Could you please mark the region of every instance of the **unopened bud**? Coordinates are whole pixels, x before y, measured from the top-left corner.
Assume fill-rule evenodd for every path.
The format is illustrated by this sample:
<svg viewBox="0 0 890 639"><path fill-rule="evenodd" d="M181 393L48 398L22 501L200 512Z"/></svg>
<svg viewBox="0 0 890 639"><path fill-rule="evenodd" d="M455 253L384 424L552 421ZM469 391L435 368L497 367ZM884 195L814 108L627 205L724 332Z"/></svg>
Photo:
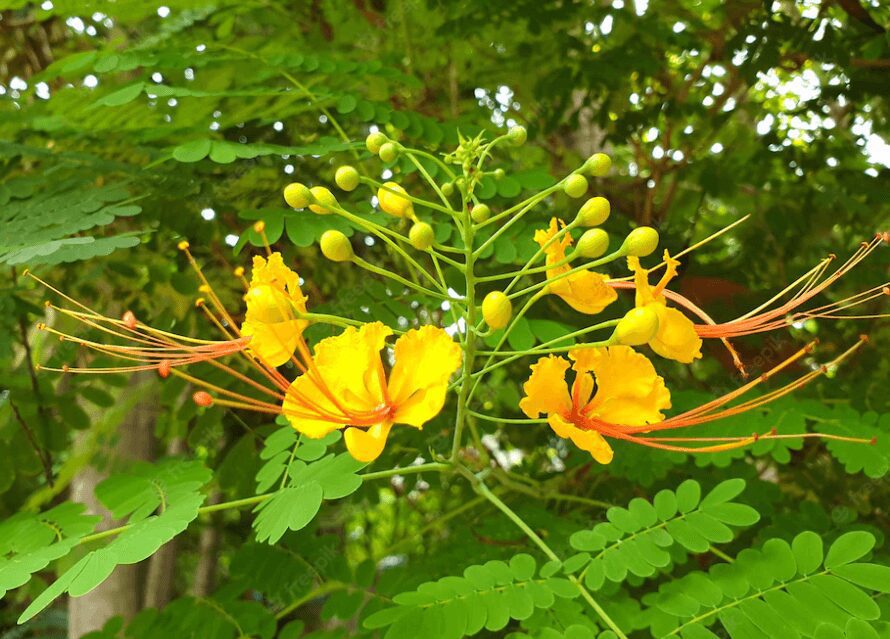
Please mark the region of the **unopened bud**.
<svg viewBox="0 0 890 639"><path fill-rule="evenodd" d="M622 246L624 254L629 256L644 257L653 253L658 246L659 238L658 232L653 227L639 227L630 232Z"/></svg>
<svg viewBox="0 0 890 639"><path fill-rule="evenodd" d="M588 184L587 180L584 176L577 173L574 173L566 178L563 185L563 190L569 197L576 198L582 197L586 192L588 188Z"/></svg>
<svg viewBox="0 0 890 639"><path fill-rule="evenodd" d="M327 230L322 235L319 242L323 255L329 259L336 262L343 262L352 260L354 253L350 240L342 232L335 230Z"/></svg>
<svg viewBox="0 0 890 639"><path fill-rule="evenodd" d="M379 150L379 156L382 161L388 163L394 162L397 158L399 154L399 149L393 142L387 142L381 146Z"/></svg>
<svg viewBox="0 0 890 639"><path fill-rule="evenodd" d="M379 153L381 147L388 142L387 136L381 132L377 131L369 134L366 139L366 147L370 152L375 154Z"/></svg>
<svg viewBox="0 0 890 639"><path fill-rule="evenodd" d="M494 170L493 175L493 176L496 180L500 180L504 178L506 174L504 169L500 168Z"/></svg>
<svg viewBox="0 0 890 639"><path fill-rule="evenodd" d="M454 184L451 182L447 182L441 186L441 190L443 195L450 197L454 192Z"/></svg>
<svg viewBox="0 0 890 639"><path fill-rule="evenodd" d="M512 316L512 304L507 295L500 291L494 291L487 294L482 303L482 314L485 321L492 329L496 330L506 327Z"/></svg>
<svg viewBox="0 0 890 639"><path fill-rule="evenodd" d="M409 232L409 239L413 247L419 250L427 250L433 245L435 237L433 229L431 225L425 222L416 222L411 228Z"/></svg>
<svg viewBox="0 0 890 639"><path fill-rule="evenodd" d="M304 209L311 203L311 196L310 189L303 184L295 182L287 185L284 190L284 199L288 205L295 209Z"/></svg>
<svg viewBox="0 0 890 639"><path fill-rule="evenodd" d="M608 174L611 167L611 159L605 153L595 153L586 161L583 169L594 177L602 177Z"/></svg>
<svg viewBox="0 0 890 639"><path fill-rule="evenodd" d="M359 175L357 170L351 166L340 166L335 173L335 182L339 188L345 191L352 191L359 185Z"/></svg>
<svg viewBox="0 0 890 639"><path fill-rule="evenodd" d="M411 218L414 216L413 205L407 197L407 193L404 188L395 182L385 182L378 190L377 196L380 209L387 213L396 217L406 217Z"/></svg>
<svg viewBox="0 0 890 639"><path fill-rule="evenodd" d="M652 340L658 332L659 320L656 311L648 305L632 309L620 320L613 333L612 342L623 345L632 346L637 346L645 344Z"/></svg>
<svg viewBox="0 0 890 639"><path fill-rule="evenodd" d="M514 146L521 146L527 141L527 132L526 128L520 125L515 125L508 130L507 138Z"/></svg>
<svg viewBox="0 0 890 639"><path fill-rule="evenodd" d="M605 197L597 196L587 200L580 209L577 215L578 223L586 227L592 227L601 225L607 220L610 214L610 203Z"/></svg>
<svg viewBox="0 0 890 639"><path fill-rule="evenodd" d="M202 407L208 407L212 406L213 402L213 397L208 393L204 391L197 391L193 394L192 398L195 404Z"/></svg>
<svg viewBox="0 0 890 639"><path fill-rule="evenodd" d="M489 206L485 204L478 204L471 209L471 219L478 224L480 224L488 220L491 214L491 211Z"/></svg>
<svg viewBox="0 0 890 639"><path fill-rule="evenodd" d="M313 202L309 206L310 210L318 214L332 214L331 206L338 206L338 203L334 195L326 187L316 186L309 189Z"/></svg>
<svg viewBox="0 0 890 639"><path fill-rule="evenodd" d="M594 228L586 231L579 240L576 246L576 252L582 257L592 259L597 258L605 254L609 246L609 237L607 232L599 228Z"/></svg>

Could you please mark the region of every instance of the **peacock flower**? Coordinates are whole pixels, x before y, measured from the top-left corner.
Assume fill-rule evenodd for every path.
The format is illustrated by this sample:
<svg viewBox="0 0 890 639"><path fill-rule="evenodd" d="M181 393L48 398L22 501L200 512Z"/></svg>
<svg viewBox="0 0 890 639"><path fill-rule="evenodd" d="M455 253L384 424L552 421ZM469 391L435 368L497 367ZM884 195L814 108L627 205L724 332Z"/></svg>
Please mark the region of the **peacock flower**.
<svg viewBox="0 0 890 639"><path fill-rule="evenodd" d="M286 266L280 253L274 252L266 259L260 256L254 256L250 284L244 297L246 304L245 319L241 326L241 335L249 339L250 350L260 359L273 367L280 366L290 360L298 346L303 331L308 325L307 321L298 317L306 312L307 297L301 292L298 274Z"/></svg>
<svg viewBox="0 0 890 639"><path fill-rule="evenodd" d="M864 343L863 339L826 365L820 367L777 389L733 406L728 405L811 352L814 345L809 345L758 378L716 399L672 417L664 418L662 411L671 407L670 393L648 359L627 346L573 349L568 356L573 360L574 380L570 388L565 378L570 364L565 358L549 355L531 366L531 375L523 387L525 395L520 402L520 409L533 420L544 414L552 430L561 438L569 439L578 447L590 453L597 462L608 465L613 458L613 450L606 438L623 440L658 449L692 453L714 452L747 446L761 439L780 439L814 437L864 443L868 440L815 433L780 435L772 432L741 437L660 437L657 432L693 427L757 408L808 383L842 362Z"/></svg>
<svg viewBox="0 0 890 639"><path fill-rule="evenodd" d="M349 327L339 335L327 338L318 343L308 371L292 382L283 403L282 411L296 430L310 438L320 438L335 430L343 429L346 446L353 457L360 461L369 462L379 457L393 424L405 424L419 429L442 410L450 377L461 364L462 350L443 329L431 326L410 330L396 340L393 349L394 363L388 377L380 353L393 331L380 322L373 322L357 328Z"/></svg>
<svg viewBox="0 0 890 639"><path fill-rule="evenodd" d="M664 253L665 272L660 280L654 287L650 285L648 279L649 271L641 266L639 258L633 256L627 257L629 269L634 273L635 297L636 308L648 308L653 310L658 319L658 330L648 344L660 356L688 364L702 356L701 349L702 341L696 331L694 323L679 310L667 306L664 292L667 285L676 275L679 262L666 251Z"/></svg>
<svg viewBox="0 0 890 639"><path fill-rule="evenodd" d="M566 249L573 243L569 233L563 233L561 238L556 236L560 233L560 221L555 217L550 220L549 228L535 231L534 238L546 255L545 263L547 267L546 276L548 280L547 291L558 296L577 311L587 314L596 314L601 312L610 304L617 299L617 293L607 284L609 277L587 270L581 270L565 275L574 269L566 261Z"/></svg>

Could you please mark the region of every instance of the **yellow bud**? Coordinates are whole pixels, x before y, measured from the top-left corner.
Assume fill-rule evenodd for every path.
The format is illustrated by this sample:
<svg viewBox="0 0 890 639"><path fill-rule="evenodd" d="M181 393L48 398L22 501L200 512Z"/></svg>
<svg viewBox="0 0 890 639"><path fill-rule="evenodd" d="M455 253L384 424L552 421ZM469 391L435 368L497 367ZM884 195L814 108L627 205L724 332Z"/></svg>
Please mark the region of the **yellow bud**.
<svg viewBox="0 0 890 639"><path fill-rule="evenodd" d="M385 212L396 217L403 217L414 218L413 204L405 197L407 193L404 188L394 182L386 182L378 191L377 195L380 208Z"/></svg>
<svg viewBox="0 0 890 639"><path fill-rule="evenodd" d="M334 211L327 207L339 205L334 195L325 187L317 186L311 188L310 191L313 203L309 205L310 210L318 214L324 215L333 213Z"/></svg>
<svg viewBox="0 0 890 639"><path fill-rule="evenodd" d="M397 159L399 152L398 146L391 142L386 142L379 148L379 156L381 160L387 163L391 163Z"/></svg>
<svg viewBox="0 0 890 639"><path fill-rule="evenodd" d="M644 257L649 255L655 251L658 245L659 239L658 233L654 228L648 227L639 227L630 232L622 246L624 254L629 256Z"/></svg>
<svg viewBox="0 0 890 639"><path fill-rule="evenodd" d="M606 221L610 214L610 203L605 197L598 196L588 199L582 206L577 215L578 222L583 226L588 227L598 226Z"/></svg>
<svg viewBox="0 0 890 639"><path fill-rule="evenodd" d="M482 303L482 314L485 321L492 329L496 330L506 327L512 316L512 304L509 298L502 291L494 291L487 294Z"/></svg>
<svg viewBox="0 0 890 639"><path fill-rule="evenodd" d="M613 333L612 342L623 345L632 346L637 346L645 344L652 340L658 332L659 320L656 312L649 305L632 309L620 320Z"/></svg>
<svg viewBox="0 0 890 639"><path fill-rule="evenodd" d="M602 177L608 174L611 166L611 159L605 153L595 153L585 163L584 169L595 177Z"/></svg>
<svg viewBox="0 0 890 639"><path fill-rule="evenodd" d="M435 237L433 229L430 224L423 222L416 222L411 228L409 232L409 239L413 247L419 250L427 250L433 245Z"/></svg>
<svg viewBox="0 0 890 639"><path fill-rule="evenodd" d="M359 174L355 168L347 165L338 168L335 174L335 182L339 188L345 191L352 191L359 185Z"/></svg>
<svg viewBox="0 0 890 639"><path fill-rule="evenodd" d="M471 216L472 220L478 224L480 224L488 220L490 216L491 212L490 208L484 204L478 204L472 208L471 212Z"/></svg>
<svg viewBox="0 0 890 639"><path fill-rule="evenodd" d="M320 239L320 247L324 256L333 261L338 262L350 261L354 256L353 248L348 238L342 232L335 230L327 230L322 235Z"/></svg>
<svg viewBox="0 0 890 639"><path fill-rule="evenodd" d="M377 131L369 134L366 139L366 147L370 152L375 154L379 153L380 149L388 140L387 136L381 132Z"/></svg>
<svg viewBox="0 0 890 639"><path fill-rule="evenodd" d="M569 197L576 198L583 196L586 192L588 188L588 183L586 178L578 173L575 173L567 177L563 185L563 190Z"/></svg>
<svg viewBox="0 0 890 639"><path fill-rule="evenodd" d="M593 228L586 231L579 240L576 247L576 252L583 257L593 259L600 257L608 250L609 242L609 238L608 233L601 229L597 228Z"/></svg>
<svg viewBox="0 0 890 639"><path fill-rule="evenodd" d="M286 186L284 190L284 197L288 205L296 209L302 209L309 205L311 201L311 194L309 189L304 185L300 183L291 183Z"/></svg>

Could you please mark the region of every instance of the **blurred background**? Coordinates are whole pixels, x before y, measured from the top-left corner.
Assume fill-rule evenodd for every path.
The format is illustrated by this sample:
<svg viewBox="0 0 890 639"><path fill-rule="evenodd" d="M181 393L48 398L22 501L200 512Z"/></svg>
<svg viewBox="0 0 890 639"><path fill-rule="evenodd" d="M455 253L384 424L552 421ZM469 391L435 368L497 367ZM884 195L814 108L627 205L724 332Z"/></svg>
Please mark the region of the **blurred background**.
<svg viewBox="0 0 890 639"><path fill-rule="evenodd" d="M878 231L890 230L890 6L877 0L716 1L380 0L179 0L165 4L135 0L0 1L0 505L0 517L49 506L69 496L98 508L92 491L105 475L132 460L183 454L203 460L215 473L211 501L253 494L262 419L219 409L198 410L183 383L153 376L59 376L37 372L36 363L78 361L76 349L34 332L47 295L21 274L26 267L113 317L129 309L140 318L185 334L207 336L212 329L191 309L198 287L175 245L188 240L232 309L241 301L232 268L247 264L259 241L250 225L263 218L270 239L299 270L314 309L404 326L444 312L351 268L324 261L315 243L330 226L344 230L366 260L400 269L391 254L345 222L288 210L280 194L288 181L331 185L335 166L348 161L421 190L421 181L406 163L382 167L361 145L369 131L380 130L422 150L449 151L461 133L496 135L517 122L529 128L527 145L497 154L507 177L484 188L494 210L547 185L599 150L613 157L613 171L592 186L613 205L606 229L617 239L639 224L658 227L664 247L676 252L748 214L750 220L686 258L676 287L718 319L729 319L761 303L831 252L843 258ZM853 524L886 531L890 443L881 438L874 448L764 445L703 460L619 448L614 464L565 489L582 494L642 495L682 478L718 472L764 479L756 498L775 534ZM8 630L42 580L9 594L0 606L0 637L86 635L113 617L217 592L220 587L260 579L260 558L240 554L250 523L229 512L176 539L145 563L118 569L97 591L50 610L24 629ZM723 427L728 434L815 422L867 437L890 434L890 328L884 319L855 322L807 322L771 336L740 340L737 346L756 374L818 336L823 362L867 332L872 342L846 367L775 408ZM329 554L374 560L409 527L420 529L447 501L465 498L447 490L424 502L418 496L429 487L413 485L366 492L322 524L336 539ZM486 423L486 443L507 461L548 477L585 462L545 433ZM658 362L680 404L740 385L726 354L716 347L692 368ZM571 220L579 204L559 195L495 244L489 268L511 271L534 251L531 233L553 215ZM517 350L590 322L554 298L538 305L511 344ZM491 376L485 395L486 412L514 416L527 361ZM836 286L834 300L888 280L890 247L885 246ZM445 450L451 420L447 412L423 435L388 453L387 464L408 463L429 445ZM460 550L446 534L422 543L408 539L403 552L437 555L440 569ZM377 202L360 189L342 200L369 215ZM262 595L272 609L293 594L288 584ZM887 300L877 300L862 312L886 312ZM437 220L437 236L444 241L452 229ZM414 493L408 507L390 497Z"/></svg>

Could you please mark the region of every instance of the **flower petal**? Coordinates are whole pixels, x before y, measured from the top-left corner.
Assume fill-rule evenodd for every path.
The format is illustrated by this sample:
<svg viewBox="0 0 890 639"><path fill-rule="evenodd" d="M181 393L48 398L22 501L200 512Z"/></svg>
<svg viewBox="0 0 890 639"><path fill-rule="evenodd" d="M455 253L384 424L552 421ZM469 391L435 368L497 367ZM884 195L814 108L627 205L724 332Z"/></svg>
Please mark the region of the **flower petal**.
<svg viewBox="0 0 890 639"><path fill-rule="evenodd" d="M392 425L389 421L374 425L367 429L351 427L346 430L344 434L345 444L352 457L361 462L370 462L376 459L381 454Z"/></svg>
<svg viewBox="0 0 890 639"><path fill-rule="evenodd" d="M241 328L241 334L246 337L250 337L248 347L253 354L268 366L277 367L289 361L297 347L301 335L307 324L306 320L293 320L271 323L252 321L245 321Z"/></svg>
<svg viewBox="0 0 890 639"><path fill-rule="evenodd" d="M585 348L572 350L568 355L575 361L574 368L579 374L589 371L594 374L597 386L596 392L592 400L584 409L585 415L611 423L632 426L642 426L663 420L661 411L671 407L669 391L649 360L641 354L626 346L614 346L605 348Z"/></svg>
<svg viewBox="0 0 890 639"><path fill-rule="evenodd" d="M392 334L392 330L379 321L362 325L359 329L348 327L338 335L321 340L315 347L314 361L324 380L325 384L334 395L349 403L349 407L359 410L373 410L385 402L384 392L385 376L379 351L385 346L385 339Z"/></svg>
<svg viewBox="0 0 890 639"><path fill-rule="evenodd" d="M540 359L531 366L531 375L522 387L526 396L522 398L519 404L520 409L530 418L536 418L541 414L568 414L572 409L572 404L565 378L565 374L569 367L569 362L563 358L551 355Z"/></svg>
<svg viewBox="0 0 890 639"><path fill-rule="evenodd" d="M602 464L607 464L612 461L614 454L612 448L598 431L580 429L556 414L550 414L548 422L552 429L559 437L571 440L577 447L590 453L595 460Z"/></svg>
<svg viewBox="0 0 890 639"><path fill-rule="evenodd" d="M549 284L549 291L558 296L578 312L589 314L596 314L602 312L606 307L617 299L617 292L607 284L609 277L587 270L583 270Z"/></svg>
<svg viewBox="0 0 890 639"><path fill-rule="evenodd" d="M702 340L697 334L693 322L679 310L655 303L653 304L659 319L659 328L657 334L649 343L650 347L660 356L688 364L701 357Z"/></svg>
<svg viewBox="0 0 890 639"><path fill-rule="evenodd" d="M308 373L296 378L290 385L282 405L282 412L294 429L308 437L316 439L324 436L333 431L344 427L343 423L333 420L332 417L340 414L340 410L334 405ZM324 415L330 416L325 419Z"/></svg>
<svg viewBox="0 0 890 639"><path fill-rule="evenodd" d="M389 401L396 409L393 421L420 427L441 410L450 377L461 365L462 353L460 346L442 329L434 326L425 326L407 332L396 341L394 348L395 363L389 377L388 390Z"/></svg>

